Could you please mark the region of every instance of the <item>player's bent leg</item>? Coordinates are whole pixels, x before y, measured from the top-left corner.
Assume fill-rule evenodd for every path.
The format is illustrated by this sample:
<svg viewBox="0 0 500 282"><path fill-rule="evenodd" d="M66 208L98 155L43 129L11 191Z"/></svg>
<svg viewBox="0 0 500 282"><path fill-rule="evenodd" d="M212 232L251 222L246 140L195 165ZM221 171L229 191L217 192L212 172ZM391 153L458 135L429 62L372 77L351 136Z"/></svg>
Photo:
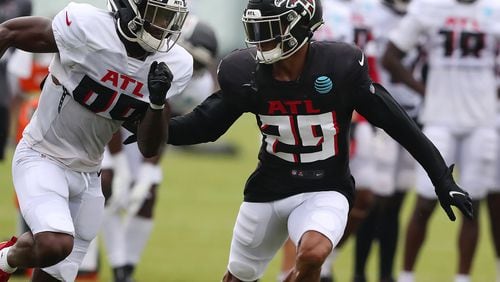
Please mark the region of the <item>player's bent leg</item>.
<svg viewBox="0 0 500 282"><path fill-rule="evenodd" d="M68 204L70 191L77 194L86 188L76 185L71 191L70 180L84 182L81 174L73 175L72 172L52 161L45 156L29 148L25 143L21 142L16 149L13 161L13 179L22 214L32 233L26 233L21 236L18 241L11 249L8 256L9 264L14 267L44 267L52 265L61 261L71 253L73 246L73 237L75 230L72 213Z"/></svg>
<svg viewBox="0 0 500 282"><path fill-rule="evenodd" d="M279 201L262 203L244 202L241 204L233 232L229 257L228 267L227 265L228 272L223 281L254 281L260 279L271 260L284 243L287 237L287 223L286 221L291 210L303 201L301 195L296 195Z"/></svg>
<svg viewBox="0 0 500 282"><path fill-rule="evenodd" d="M68 234L51 232L42 232L32 235L29 231L20 236L16 244L10 249L8 258L7 258L9 265L15 267L19 266L28 267L35 267L39 268L51 266L61 261L71 253L74 241L73 236Z"/></svg>
<svg viewBox="0 0 500 282"><path fill-rule="evenodd" d="M321 267L328 256L339 242L347 224L347 217L349 206L348 202L344 195L334 191L325 192L305 193L307 199L299 206L292 211L288 219L288 227L290 238L298 246L296 262L294 268L285 281L316 281L320 278Z"/></svg>
<svg viewBox="0 0 500 282"><path fill-rule="evenodd" d="M297 252L297 256L294 269L285 279L284 282L305 281L319 281L320 277L321 267L327 257L333 249L332 241L324 235L316 231L308 231L301 237Z"/></svg>
<svg viewBox="0 0 500 282"><path fill-rule="evenodd" d="M61 281L74 281L76 278L78 273L78 269L85 256L91 241L87 239L82 238L77 235L74 241L74 246L72 252L65 259L58 263L49 267L41 269L44 272L37 271L43 278L43 272ZM45 281L42 279L36 281L34 277L33 281L38 282ZM92 230L93 228L91 225L90 227ZM36 277L36 274L33 275Z"/></svg>
<svg viewBox="0 0 500 282"><path fill-rule="evenodd" d="M95 173L85 175L83 179L80 179L81 173L68 173L67 175L70 186L80 186L81 180L85 183L85 187L81 192L70 197L68 203L72 216L75 233L74 244L70 254L60 262L52 266L44 268L41 270L62 281L74 281L78 273L78 270L83 260L91 242L98 233L101 223L98 219L102 218L104 207L104 198L101 188L100 177Z"/></svg>

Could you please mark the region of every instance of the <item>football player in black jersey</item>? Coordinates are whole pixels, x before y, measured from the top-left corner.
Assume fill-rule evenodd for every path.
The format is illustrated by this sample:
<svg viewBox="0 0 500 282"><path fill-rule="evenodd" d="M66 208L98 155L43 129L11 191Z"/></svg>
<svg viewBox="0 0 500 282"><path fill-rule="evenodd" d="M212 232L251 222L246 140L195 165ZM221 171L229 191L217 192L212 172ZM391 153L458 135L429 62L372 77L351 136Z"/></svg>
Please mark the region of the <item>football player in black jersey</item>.
<svg viewBox="0 0 500 282"><path fill-rule="evenodd" d="M320 0L249 0L243 16L247 42L252 48L235 51L222 60L217 74L221 88L190 113L171 119L168 143L178 145L202 143L217 140L245 111L254 114L262 135L262 141L257 168L248 179L244 192L244 199L235 224L227 272L222 281L255 281L262 277L268 264L289 235L298 248L296 264L284 281L319 281L320 267L342 236L353 199L354 181L349 170L349 126L354 109L370 122L386 131L412 154L426 170L435 187L442 206L452 221L456 219L450 205L457 206L466 216L472 217L471 201L467 193L455 184L451 169L446 166L439 152L382 86L372 83L368 75L366 58L360 50L348 44L310 42L311 35L322 23L322 10Z"/></svg>

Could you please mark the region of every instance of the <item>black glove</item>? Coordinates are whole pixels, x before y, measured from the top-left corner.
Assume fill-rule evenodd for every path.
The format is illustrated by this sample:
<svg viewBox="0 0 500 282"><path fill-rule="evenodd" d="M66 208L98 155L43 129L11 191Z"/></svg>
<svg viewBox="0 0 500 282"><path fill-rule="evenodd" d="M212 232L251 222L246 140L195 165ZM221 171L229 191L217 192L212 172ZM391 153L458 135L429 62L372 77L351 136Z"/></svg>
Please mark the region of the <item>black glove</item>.
<svg viewBox="0 0 500 282"><path fill-rule="evenodd" d="M442 178L436 186L435 191L438 197L440 203L442 207L445 211L451 221L455 221L456 218L454 213L451 208L451 205L456 206L464 215L470 219L474 218L473 217L473 212L472 201L467 192L461 189L455 182L452 175L454 165L451 165L447 170L446 174Z"/></svg>
<svg viewBox="0 0 500 282"><path fill-rule="evenodd" d="M150 103L157 106L164 106L165 102L166 95L171 85L173 79L173 75L167 65L163 62L158 63L156 60L151 65L148 76L148 86Z"/></svg>

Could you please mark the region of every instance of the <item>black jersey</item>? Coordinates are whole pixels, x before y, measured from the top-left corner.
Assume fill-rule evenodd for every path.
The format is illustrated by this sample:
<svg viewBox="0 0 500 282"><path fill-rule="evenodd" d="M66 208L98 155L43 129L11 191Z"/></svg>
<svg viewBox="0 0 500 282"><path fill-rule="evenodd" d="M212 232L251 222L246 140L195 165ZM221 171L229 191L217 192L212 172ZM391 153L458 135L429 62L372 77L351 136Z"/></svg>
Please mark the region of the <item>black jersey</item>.
<svg viewBox="0 0 500 282"><path fill-rule="evenodd" d="M352 204L354 181L349 170L349 130L352 114L355 109L373 123L384 129L416 155L428 145L434 153L430 160L420 157L436 177L441 176L446 170L445 164L437 151L388 93L380 86L373 84L368 75L367 63L363 53L356 47L343 43L312 42L309 47L305 66L299 80L285 82L275 80L272 75L272 65L258 64L255 60L255 49L237 50L222 60L217 73L221 90L210 97L190 114L172 119L170 124L169 144L191 144L212 141L220 137L243 112L254 113L262 136L258 166L248 179L245 189L245 201L256 202L272 201L300 193L332 190L342 192ZM412 144L412 140L418 140L419 144Z"/></svg>

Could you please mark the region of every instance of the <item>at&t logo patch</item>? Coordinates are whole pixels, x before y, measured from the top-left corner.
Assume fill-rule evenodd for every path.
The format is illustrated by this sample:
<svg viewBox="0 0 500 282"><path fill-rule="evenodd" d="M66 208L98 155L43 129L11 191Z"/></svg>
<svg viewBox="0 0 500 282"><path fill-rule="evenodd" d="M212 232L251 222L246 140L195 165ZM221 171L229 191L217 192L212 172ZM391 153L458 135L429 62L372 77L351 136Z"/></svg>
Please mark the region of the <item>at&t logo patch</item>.
<svg viewBox="0 0 500 282"><path fill-rule="evenodd" d="M315 89L318 93L322 94L326 94L330 92L331 91L333 87L333 83L331 79L329 77L325 76L321 76L317 78L314 84Z"/></svg>

